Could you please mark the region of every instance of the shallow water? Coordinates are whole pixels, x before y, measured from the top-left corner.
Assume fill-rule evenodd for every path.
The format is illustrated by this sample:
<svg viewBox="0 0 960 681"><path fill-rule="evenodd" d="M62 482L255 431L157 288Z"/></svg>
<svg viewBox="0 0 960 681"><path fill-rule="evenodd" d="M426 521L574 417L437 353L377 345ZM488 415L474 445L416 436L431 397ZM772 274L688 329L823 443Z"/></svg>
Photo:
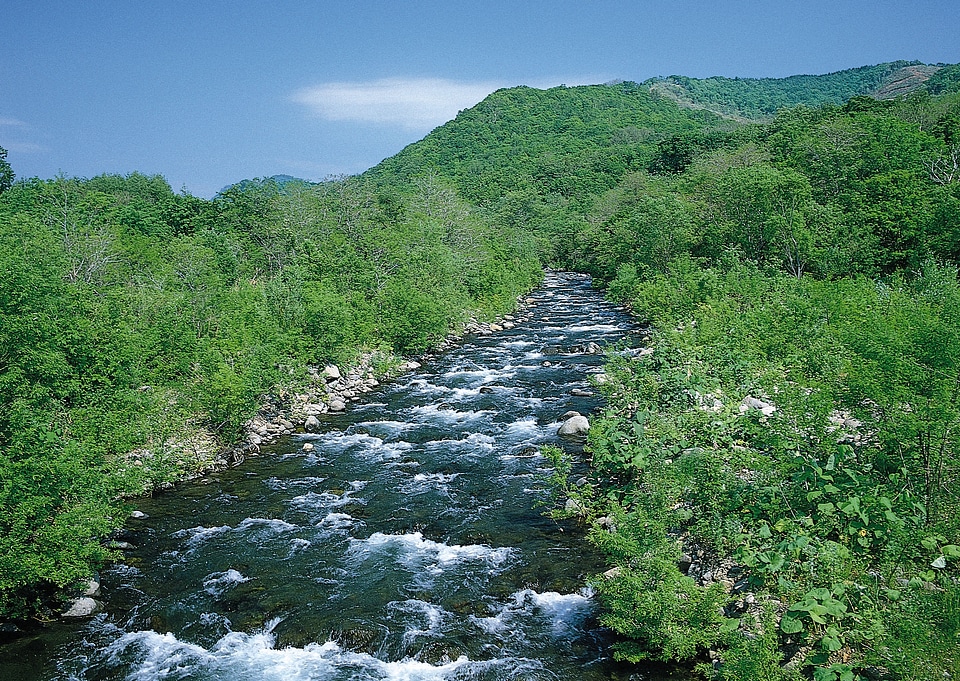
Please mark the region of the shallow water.
<svg viewBox="0 0 960 681"><path fill-rule="evenodd" d="M571 388L590 389L590 375L602 371L603 356L570 352L592 341L603 346L629 342L631 320L590 288L587 278L553 273L533 297L530 319L493 336L476 337L354 404L346 414L324 416L324 433L291 438L238 467L138 504L149 517L127 523L134 550L101 575L106 612L83 624L54 624L45 631L0 648L0 677L27 680L359 680L658 679L660 672L619 665L610 659L610 634L596 624L596 607L584 580L606 568L575 526L545 519L547 463L535 447L556 442L560 416L571 408L587 415L600 404L599 397L570 397ZM307 439L316 447L310 454L300 448Z"/></svg>

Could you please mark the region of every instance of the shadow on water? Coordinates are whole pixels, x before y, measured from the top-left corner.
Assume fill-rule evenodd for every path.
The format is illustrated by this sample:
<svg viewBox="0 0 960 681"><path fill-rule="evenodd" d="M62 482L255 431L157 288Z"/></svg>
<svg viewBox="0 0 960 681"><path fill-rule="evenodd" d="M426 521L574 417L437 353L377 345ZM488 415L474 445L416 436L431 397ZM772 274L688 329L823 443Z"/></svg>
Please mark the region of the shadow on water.
<svg viewBox="0 0 960 681"><path fill-rule="evenodd" d="M0 677L27 680L307 679L316 680L403 679L676 679L662 669L620 665L610 658L611 635L599 626L586 579L607 567L575 526L544 518L546 462L537 449L544 444L561 444L556 434L561 415L571 409L588 415L601 405L590 378L602 370L603 356L589 346L629 343L630 317L601 298L584 277L551 273L513 329L490 336L477 336L356 403L348 413L326 416L323 435L291 437L241 466L138 503L148 517L127 522L128 540L136 547L101 576L106 611L85 624L55 624L0 648ZM301 450L307 438L314 446L312 453Z"/></svg>

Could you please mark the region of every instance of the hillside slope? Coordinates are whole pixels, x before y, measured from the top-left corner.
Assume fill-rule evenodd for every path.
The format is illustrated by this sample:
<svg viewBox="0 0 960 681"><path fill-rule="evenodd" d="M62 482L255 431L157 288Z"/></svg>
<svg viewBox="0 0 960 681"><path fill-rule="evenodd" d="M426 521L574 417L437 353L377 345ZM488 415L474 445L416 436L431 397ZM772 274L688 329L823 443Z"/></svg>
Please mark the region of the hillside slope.
<svg viewBox="0 0 960 681"><path fill-rule="evenodd" d="M643 82L651 91L670 98L682 106L708 110L722 115L751 120L771 119L778 109L802 104L814 107L824 104L840 105L854 96L870 96L881 100L904 96L924 87L925 82L942 69L944 65L929 65L919 62L898 61L844 70L822 75L796 75L784 78L728 78L719 76L701 79L678 76L651 79Z"/></svg>
<svg viewBox="0 0 960 681"><path fill-rule="evenodd" d="M553 88L547 90L519 87L499 90L428 135L368 172L373 178L411 177L430 167L454 182L465 198L484 205L514 190L527 187L539 193L554 193L566 198L602 191L615 185L624 172L645 168L656 153L657 142L679 133L718 128L730 129L732 123L711 112L685 109L635 83Z"/></svg>

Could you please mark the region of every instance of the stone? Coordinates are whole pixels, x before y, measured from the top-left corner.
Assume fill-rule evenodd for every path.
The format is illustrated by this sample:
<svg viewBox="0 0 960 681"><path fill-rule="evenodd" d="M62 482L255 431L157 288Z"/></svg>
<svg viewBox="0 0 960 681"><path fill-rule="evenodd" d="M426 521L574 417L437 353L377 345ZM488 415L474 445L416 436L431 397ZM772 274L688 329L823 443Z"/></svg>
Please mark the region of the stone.
<svg viewBox="0 0 960 681"><path fill-rule="evenodd" d="M303 444L301 449L305 452L310 452L314 451L315 447L312 443L308 442Z"/></svg>
<svg viewBox="0 0 960 681"><path fill-rule="evenodd" d="M588 397L593 396L594 393L591 391L579 388L575 388L570 391L571 396Z"/></svg>
<svg viewBox="0 0 960 681"><path fill-rule="evenodd" d="M346 404L343 400L339 399L334 399L328 404L330 412L343 412L346 408Z"/></svg>
<svg viewBox="0 0 960 681"><path fill-rule="evenodd" d="M513 322L509 321L503 321L502 325L504 329L512 329L516 326Z"/></svg>
<svg viewBox="0 0 960 681"><path fill-rule="evenodd" d="M91 617L102 609L102 604L91 597L81 597L70 601L70 607L63 613L62 617L75 618L82 618Z"/></svg>
<svg viewBox="0 0 960 681"><path fill-rule="evenodd" d="M584 352L588 354L600 354L603 352L601 347L597 343L593 342L588 342L584 348Z"/></svg>
<svg viewBox="0 0 960 681"><path fill-rule="evenodd" d="M489 394L494 392L493 388L489 386L483 386L479 389L479 393L484 394Z"/></svg>
<svg viewBox="0 0 960 681"><path fill-rule="evenodd" d="M326 365L322 373L323 376L327 382L335 381L341 378L341 374L339 368L335 365Z"/></svg>
<svg viewBox="0 0 960 681"><path fill-rule="evenodd" d="M602 573L604 578L609 580L615 578L619 576L621 572L621 567L614 567Z"/></svg>
<svg viewBox="0 0 960 681"><path fill-rule="evenodd" d="M311 433L318 432L321 426L320 422L315 415L310 415L305 419L304 426L304 430Z"/></svg>
<svg viewBox="0 0 960 681"><path fill-rule="evenodd" d="M130 517L134 519L145 519L149 518L149 515L139 510L135 510L131 512Z"/></svg>
<svg viewBox="0 0 960 681"><path fill-rule="evenodd" d="M134 545L128 542L124 541L113 541L109 543L109 548L119 550L131 550L136 549Z"/></svg>
<svg viewBox="0 0 960 681"><path fill-rule="evenodd" d="M778 409L773 405L757 398L748 395L743 400L739 408L740 413L745 413L751 409L757 409L765 416L770 416Z"/></svg>
<svg viewBox="0 0 960 681"><path fill-rule="evenodd" d="M101 586L99 580L91 578L88 582L85 589L82 591L81 596L93 598L101 595Z"/></svg>
<svg viewBox="0 0 960 681"><path fill-rule="evenodd" d="M586 434L589 430L590 426L588 418L578 414L566 419L558 430L558 435L565 436Z"/></svg>
<svg viewBox="0 0 960 681"><path fill-rule="evenodd" d="M586 511L582 503L576 500L568 498L565 503L564 510L569 513L574 513L579 515L583 515Z"/></svg>

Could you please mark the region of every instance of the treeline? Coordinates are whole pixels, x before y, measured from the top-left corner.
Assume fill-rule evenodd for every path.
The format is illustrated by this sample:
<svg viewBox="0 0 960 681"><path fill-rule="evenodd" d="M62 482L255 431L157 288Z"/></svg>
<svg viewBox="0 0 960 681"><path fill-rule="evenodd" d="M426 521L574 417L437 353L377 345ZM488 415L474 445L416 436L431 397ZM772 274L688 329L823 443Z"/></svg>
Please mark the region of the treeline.
<svg viewBox="0 0 960 681"><path fill-rule="evenodd" d="M183 476L230 443L268 390L304 379L309 364L349 360L366 348L402 353L425 351L473 314L486 318L505 311L542 276L532 240L518 230L496 226L467 205L448 184L428 173L405 184L375 186L353 177L316 184L251 181L225 190L211 201L172 191L162 177L134 175L16 181L0 195L0 617L29 617L57 589L81 582L111 553L102 541L124 518L120 499Z"/></svg>

